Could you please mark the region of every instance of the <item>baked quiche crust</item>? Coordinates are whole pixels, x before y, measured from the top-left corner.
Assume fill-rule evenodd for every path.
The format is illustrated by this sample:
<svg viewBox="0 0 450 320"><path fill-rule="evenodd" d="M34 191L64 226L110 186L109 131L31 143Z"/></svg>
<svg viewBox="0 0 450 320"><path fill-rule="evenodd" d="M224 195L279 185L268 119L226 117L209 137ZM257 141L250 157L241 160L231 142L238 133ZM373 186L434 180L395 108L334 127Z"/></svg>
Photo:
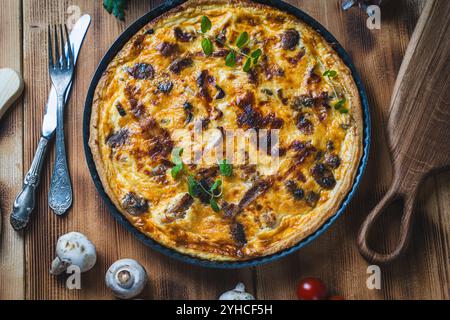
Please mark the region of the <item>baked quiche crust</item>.
<svg viewBox="0 0 450 320"><path fill-rule="evenodd" d="M107 67L96 88L92 108L89 143L97 170L105 191L117 208L138 230L165 246L188 255L215 261L240 261L272 254L292 246L313 233L335 214L353 184L362 153L363 120L360 97L350 71L329 43L308 25L291 15L274 8L249 1L195 1L191 0L173 9L149 23L133 36ZM218 165L184 164L183 169L175 178L171 175L174 149L184 147L182 138L175 131L181 128L192 130L199 120L205 129L235 130L240 129L279 129L279 146L280 164L276 172L267 173L263 164L232 164L232 176L223 176ZM219 210L215 211L203 196L189 194L189 177L201 185L200 194L219 179L221 192L216 199ZM246 60L258 48L263 53L247 72L242 70ZM249 40L240 54L234 43L243 31L248 32ZM208 17L212 26L205 35L200 32L202 16ZM209 56L201 49L204 38L211 39L213 51ZM226 58L232 48L236 49L235 66L227 66Z"/></svg>

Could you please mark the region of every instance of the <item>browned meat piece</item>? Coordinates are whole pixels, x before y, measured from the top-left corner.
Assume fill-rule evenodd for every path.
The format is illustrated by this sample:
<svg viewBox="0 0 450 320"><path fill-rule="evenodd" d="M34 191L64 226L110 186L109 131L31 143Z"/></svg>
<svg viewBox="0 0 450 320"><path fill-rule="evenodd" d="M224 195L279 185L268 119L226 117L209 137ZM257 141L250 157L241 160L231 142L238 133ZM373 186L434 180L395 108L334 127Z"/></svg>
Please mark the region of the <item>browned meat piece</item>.
<svg viewBox="0 0 450 320"><path fill-rule="evenodd" d="M181 28L177 27L174 30L174 34L176 39L181 42L189 42L195 38L195 35L192 33L188 32L184 32Z"/></svg>
<svg viewBox="0 0 450 320"><path fill-rule="evenodd" d="M130 99L129 101L131 109L132 114L136 117L138 118L142 117L145 113L145 106L140 102L134 99Z"/></svg>
<svg viewBox="0 0 450 320"><path fill-rule="evenodd" d="M307 204L311 207L315 207L320 198L319 194L313 191L311 191L307 193L305 199Z"/></svg>
<svg viewBox="0 0 450 320"><path fill-rule="evenodd" d="M221 50L217 50L213 52L211 56L214 57L226 57L228 55L229 51L230 50L224 49L219 49Z"/></svg>
<svg viewBox="0 0 450 320"><path fill-rule="evenodd" d="M198 180L205 179L209 180L215 178L218 174L219 171L218 166L213 166L211 167L203 168L199 169L197 173L196 174L196 179Z"/></svg>
<svg viewBox="0 0 450 320"><path fill-rule="evenodd" d="M324 121L326 120L328 116L328 112L329 108L327 106L323 105L322 105L318 107L317 108L316 110L318 118L320 121Z"/></svg>
<svg viewBox="0 0 450 320"><path fill-rule="evenodd" d="M288 103L288 98L284 97L283 91L284 90L280 88L280 89L277 90L277 95L280 100L281 101L283 105L287 105Z"/></svg>
<svg viewBox="0 0 450 320"><path fill-rule="evenodd" d="M137 54L142 50L143 46L144 45L142 45L144 41L146 36L145 34L141 34L134 39L133 43L132 52L133 54Z"/></svg>
<svg viewBox="0 0 450 320"><path fill-rule="evenodd" d="M253 68L246 74L248 74L248 78L250 82L251 83L257 85L259 83L259 79L258 68Z"/></svg>
<svg viewBox="0 0 450 320"><path fill-rule="evenodd" d="M172 56L177 53L178 49L178 45L176 44L164 41L156 46L156 49L160 52L162 56L167 57Z"/></svg>
<svg viewBox="0 0 450 320"><path fill-rule="evenodd" d="M313 133L314 129L314 127L312 123L308 118L306 114L300 114L297 121L297 127L303 134L310 135Z"/></svg>
<svg viewBox="0 0 450 320"><path fill-rule="evenodd" d="M293 65L297 65L300 60L304 57L305 53L305 49L301 49L294 57L291 57L287 58L288 62Z"/></svg>
<svg viewBox="0 0 450 320"><path fill-rule="evenodd" d="M233 203L230 203L224 202L222 206L222 209L224 213L224 216L228 218L233 218L238 215L241 209L240 210L239 206Z"/></svg>
<svg viewBox="0 0 450 320"><path fill-rule="evenodd" d="M123 117L126 115L126 111L125 110L119 101L116 105L116 107L120 116Z"/></svg>
<svg viewBox="0 0 450 320"><path fill-rule="evenodd" d="M341 160L339 156L333 153L327 153L326 155L325 153L324 163L330 167L334 169L338 168L340 166L341 162Z"/></svg>
<svg viewBox="0 0 450 320"><path fill-rule="evenodd" d="M239 175L241 179L246 180L246 181L255 179L255 176L256 178L258 173L257 170L257 166L254 164L244 164L246 165L241 165L239 168Z"/></svg>
<svg viewBox="0 0 450 320"><path fill-rule="evenodd" d="M305 94L306 95L301 95L293 98L292 108L295 110L301 110L301 108L306 107L310 107L314 106L315 102L315 100L311 95Z"/></svg>
<svg viewBox="0 0 450 320"><path fill-rule="evenodd" d="M225 96L225 92L220 86L216 85L217 93L215 99L223 99Z"/></svg>
<svg viewBox="0 0 450 320"><path fill-rule="evenodd" d="M160 82L157 87L158 91L162 92L163 93L170 93L173 87L173 82L171 81L162 81L164 82Z"/></svg>
<svg viewBox="0 0 450 320"><path fill-rule="evenodd" d="M149 206L148 201L142 197L132 192L127 193L122 199L122 206L129 214L134 215L140 215L144 213L148 210Z"/></svg>
<svg viewBox="0 0 450 320"><path fill-rule="evenodd" d="M136 63L132 68L128 68L127 71L133 78L142 80L143 79L153 79L154 77L155 72L153 66L149 64L145 63Z"/></svg>
<svg viewBox="0 0 450 320"><path fill-rule="evenodd" d="M230 232L233 239L238 247L242 247L247 243L244 226L238 222L235 222L231 224L230 228Z"/></svg>
<svg viewBox="0 0 450 320"><path fill-rule="evenodd" d="M148 150L148 155L152 158L165 158L171 153L173 146L173 141L171 140L170 133L165 129L160 127L156 120L150 117L141 121L139 124L141 128L143 137L144 137L145 141L146 150Z"/></svg>
<svg viewBox="0 0 450 320"><path fill-rule="evenodd" d="M322 187L326 189L333 189L336 183L333 173L325 164L321 163L316 163L311 169L311 173L313 176L316 182Z"/></svg>
<svg viewBox="0 0 450 320"><path fill-rule="evenodd" d="M238 204L240 208L245 208L257 198L261 195L265 193L272 185L272 181L270 180L258 180L260 181L256 181L250 189L248 189Z"/></svg>
<svg viewBox="0 0 450 320"><path fill-rule="evenodd" d="M194 199L187 193L183 194L183 195L176 197L174 201L167 207L166 212L169 216L169 217L178 218L183 217L185 213L190 207L194 202Z"/></svg>
<svg viewBox="0 0 450 320"><path fill-rule="evenodd" d="M299 188L296 182L292 180L287 180L289 181L286 181L285 185L287 189L293 196L296 200L300 200L304 198L304 190L301 188Z"/></svg>
<svg viewBox="0 0 450 320"><path fill-rule="evenodd" d="M308 76L307 81L308 84L316 84L320 82L321 82L321 76L315 73L315 72L314 68L311 68L311 69Z"/></svg>
<svg viewBox="0 0 450 320"><path fill-rule="evenodd" d="M112 134L107 137L106 142L111 148L116 148L122 146L128 141L129 135L129 131L126 129L122 129Z"/></svg>
<svg viewBox="0 0 450 320"><path fill-rule="evenodd" d="M181 72L182 70L191 66L192 66L193 62L194 61L190 58L179 58L181 59L177 59L170 64L169 69L172 72L176 74L182 73Z"/></svg>
<svg viewBox="0 0 450 320"><path fill-rule="evenodd" d="M226 28L225 28L217 35L216 39L216 43L217 47L222 48L224 48L223 47L227 40L226 33Z"/></svg>
<svg viewBox="0 0 450 320"><path fill-rule="evenodd" d="M285 176L287 176L296 170L297 167L301 164L310 156L315 152L317 151L315 147L311 145L311 142L303 142L295 140L292 144L291 143L290 149L292 149L295 153L294 157L295 161L293 165L289 168L285 174ZM298 175L303 176L303 174L299 173L298 174ZM305 180L299 178L300 182L301 181Z"/></svg>
<svg viewBox="0 0 450 320"><path fill-rule="evenodd" d="M300 37L300 35L298 31L294 29L290 29L288 30L283 32L281 36L281 44L283 49L288 50L295 50L295 49L299 43Z"/></svg>
<svg viewBox="0 0 450 320"><path fill-rule="evenodd" d="M207 70L203 70L200 74L197 79L197 84L200 90L200 96L204 98L207 102L211 102L212 100L208 88L208 83L210 83L214 82L214 79L210 76L209 75Z"/></svg>

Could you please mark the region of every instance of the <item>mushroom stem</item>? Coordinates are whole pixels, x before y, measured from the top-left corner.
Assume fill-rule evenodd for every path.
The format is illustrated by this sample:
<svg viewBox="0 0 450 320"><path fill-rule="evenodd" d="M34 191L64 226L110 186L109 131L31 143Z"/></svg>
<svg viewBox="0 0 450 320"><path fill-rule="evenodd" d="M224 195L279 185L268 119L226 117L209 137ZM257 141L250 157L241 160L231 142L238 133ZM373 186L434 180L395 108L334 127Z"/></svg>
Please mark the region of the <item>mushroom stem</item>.
<svg viewBox="0 0 450 320"><path fill-rule="evenodd" d="M130 271L126 269L121 269L123 270L119 270L116 275L116 279L119 286L123 288L128 289L134 284L134 277L130 272Z"/></svg>
<svg viewBox="0 0 450 320"><path fill-rule="evenodd" d="M57 257L52 261L51 266L50 273L53 275L59 275L63 273L68 267L71 263L67 260L63 260L58 257Z"/></svg>

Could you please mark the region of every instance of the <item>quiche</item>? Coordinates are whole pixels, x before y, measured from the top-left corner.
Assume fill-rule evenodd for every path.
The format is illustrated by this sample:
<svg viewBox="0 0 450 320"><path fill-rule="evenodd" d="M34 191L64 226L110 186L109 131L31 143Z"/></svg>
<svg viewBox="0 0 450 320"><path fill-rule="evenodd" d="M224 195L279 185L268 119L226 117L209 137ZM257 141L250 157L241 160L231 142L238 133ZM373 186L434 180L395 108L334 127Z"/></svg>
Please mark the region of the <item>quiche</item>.
<svg viewBox="0 0 450 320"><path fill-rule="evenodd" d="M330 44L310 26L292 15L269 6L249 1L186 1L150 22L132 37L109 64L96 88L92 109L89 143L98 173L106 192L117 208L138 230L166 247L194 257L216 261L241 261L272 254L292 246L313 233L335 214L353 184L362 153L362 111L360 97L351 72ZM260 135L240 148L235 140L245 138L248 131ZM217 151L213 161L202 161L207 148ZM228 154L240 153L240 162ZM201 130L201 139L195 134Z"/></svg>

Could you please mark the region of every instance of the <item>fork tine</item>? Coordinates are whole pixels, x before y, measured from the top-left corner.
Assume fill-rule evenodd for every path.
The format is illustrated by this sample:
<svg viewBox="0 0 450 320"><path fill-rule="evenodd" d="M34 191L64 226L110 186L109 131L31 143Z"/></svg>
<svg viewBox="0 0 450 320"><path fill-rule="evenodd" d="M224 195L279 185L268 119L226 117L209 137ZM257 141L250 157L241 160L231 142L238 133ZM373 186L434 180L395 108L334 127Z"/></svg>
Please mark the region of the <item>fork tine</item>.
<svg viewBox="0 0 450 320"><path fill-rule="evenodd" d="M65 43L64 39L63 28L62 24L59 25L60 37L61 56L61 68L67 68L68 65L66 52L65 49Z"/></svg>
<svg viewBox="0 0 450 320"><path fill-rule="evenodd" d="M68 63L69 63L68 67L71 68L73 67L73 51L72 46L70 41L70 37L67 28L67 27L64 23L64 28L66 36L67 41L68 55Z"/></svg>
<svg viewBox="0 0 450 320"><path fill-rule="evenodd" d="M53 53L51 35L51 27L52 26L48 25L48 47L49 63L49 67L53 68L54 64L53 63Z"/></svg>
<svg viewBox="0 0 450 320"><path fill-rule="evenodd" d="M57 25L52 26L54 27L54 36L55 44L54 42L55 52L55 67L60 68L61 66L61 57L59 53L59 42L58 38Z"/></svg>

